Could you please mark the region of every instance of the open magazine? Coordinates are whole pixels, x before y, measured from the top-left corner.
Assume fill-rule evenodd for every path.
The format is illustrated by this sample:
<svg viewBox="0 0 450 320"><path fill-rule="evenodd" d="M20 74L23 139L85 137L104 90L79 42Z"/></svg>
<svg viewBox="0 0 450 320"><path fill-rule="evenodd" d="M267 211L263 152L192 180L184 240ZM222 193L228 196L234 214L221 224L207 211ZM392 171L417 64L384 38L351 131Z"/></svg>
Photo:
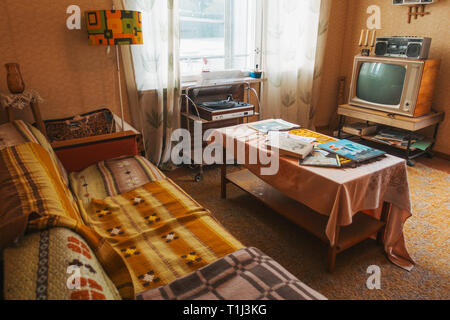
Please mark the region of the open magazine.
<svg viewBox="0 0 450 320"><path fill-rule="evenodd" d="M291 129L300 127L299 125L288 122L281 119L272 119L274 120L263 121L265 122L252 123L247 126L253 129L267 134L268 132L273 131L282 131L291 130Z"/></svg>
<svg viewBox="0 0 450 320"><path fill-rule="evenodd" d="M341 167L341 164L338 155L327 151L316 148L315 148L310 155L307 156L304 160L300 160L299 164L308 166L327 167L337 168Z"/></svg>

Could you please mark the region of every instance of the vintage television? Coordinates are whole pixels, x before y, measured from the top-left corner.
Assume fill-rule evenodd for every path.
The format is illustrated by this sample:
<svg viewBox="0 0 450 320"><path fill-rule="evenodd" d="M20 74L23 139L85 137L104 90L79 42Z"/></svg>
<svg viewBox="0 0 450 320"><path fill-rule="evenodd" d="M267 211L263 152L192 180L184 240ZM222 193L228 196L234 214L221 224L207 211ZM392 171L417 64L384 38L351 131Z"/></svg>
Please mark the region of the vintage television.
<svg viewBox="0 0 450 320"><path fill-rule="evenodd" d="M355 56L349 98L349 104L355 106L383 111L393 114L403 115L411 117L418 117L430 112L431 108L435 85L436 80L440 66L440 60L429 59L427 60L415 60L400 58L365 56Z"/></svg>

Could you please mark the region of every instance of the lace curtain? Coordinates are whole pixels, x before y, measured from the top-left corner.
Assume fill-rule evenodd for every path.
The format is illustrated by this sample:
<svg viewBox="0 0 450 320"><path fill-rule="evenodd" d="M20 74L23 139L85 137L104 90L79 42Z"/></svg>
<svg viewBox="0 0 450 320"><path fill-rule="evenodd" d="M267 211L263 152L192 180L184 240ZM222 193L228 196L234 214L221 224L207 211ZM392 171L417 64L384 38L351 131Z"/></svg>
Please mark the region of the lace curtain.
<svg viewBox="0 0 450 320"><path fill-rule="evenodd" d="M267 80L264 85L263 100L263 118L281 118L301 125L308 128L314 128L314 120L319 94L324 52L327 34L331 0L263 0L264 21L263 26L263 67Z"/></svg>
<svg viewBox="0 0 450 320"><path fill-rule="evenodd" d="M145 138L147 155L152 162L163 168L170 166L170 157L172 145L170 140L172 132L180 126L180 112L179 108L180 88L179 55L179 31L178 0L123 0L124 8L128 10L137 10L142 12L144 45L136 46L131 46L136 84L139 95L139 109L134 111L139 113L137 117L141 123L141 127Z"/></svg>
<svg viewBox="0 0 450 320"><path fill-rule="evenodd" d="M261 0L263 5L263 67L267 80L264 84L262 100L263 118L282 118L288 121L295 122L309 128L314 128L314 120L319 94L324 52L327 34L331 0ZM144 46L131 46L134 69L134 76L139 97L138 107L132 110L145 137L147 154L150 160L161 167L169 167L172 144L170 140L172 132L180 126L180 112L179 107L180 91L179 49L180 35L178 9L178 0L123 0L124 8L130 10L138 10L142 12L143 22Z"/></svg>

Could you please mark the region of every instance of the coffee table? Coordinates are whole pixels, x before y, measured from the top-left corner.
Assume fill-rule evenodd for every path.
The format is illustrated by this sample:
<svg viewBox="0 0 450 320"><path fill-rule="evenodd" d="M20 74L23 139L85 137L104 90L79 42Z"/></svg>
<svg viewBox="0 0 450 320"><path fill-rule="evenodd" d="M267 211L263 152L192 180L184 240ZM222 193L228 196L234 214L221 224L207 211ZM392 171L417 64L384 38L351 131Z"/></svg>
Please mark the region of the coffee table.
<svg viewBox="0 0 450 320"><path fill-rule="evenodd" d="M411 215L411 205L405 160L389 155L377 161L354 168L345 168L337 169L300 166L297 159L286 157L279 157L279 169L275 175L263 175L260 170L265 166L258 162L253 164L243 161L244 170L227 174L226 150L233 148L235 156L238 149L245 150L245 159L249 159L249 154L256 151L271 154L264 144L265 138L263 134L257 133L245 124L236 126L213 130L208 143L218 143L224 150L224 163L221 170L221 197L226 198L227 185L232 184L240 188L329 245L328 258L328 271L334 271L337 254L371 237L377 237L378 243L383 244L388 259L395 264L407 270L412 270L414 263L406 249L403 234L403 224Z"/></svg>

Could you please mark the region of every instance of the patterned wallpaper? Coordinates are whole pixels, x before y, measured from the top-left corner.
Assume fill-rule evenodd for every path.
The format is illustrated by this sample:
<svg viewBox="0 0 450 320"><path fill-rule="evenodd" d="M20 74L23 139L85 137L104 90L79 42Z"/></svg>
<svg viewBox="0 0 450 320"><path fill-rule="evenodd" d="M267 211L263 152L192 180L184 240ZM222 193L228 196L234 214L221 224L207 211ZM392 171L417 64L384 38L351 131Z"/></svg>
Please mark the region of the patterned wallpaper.
<svg viewBox="0 0 450 320"><path fill-rule="evenodd" d="M6 82L6 71L3 64L9 62L19 62L27 88L37 89L45 100L41 107L44 118L59 118L85 112L107 105L118 115L120 109L113 53L108 56L104 47L89 47L84 22L81 30L68 30L65 25L67 16L66 9L69 5L75 4L80 6L82 11L93 9L111 9L111 0L54 0L2 0L0 4L0 36L3 40L0 45L0 91L7 91ZM436 4L426 6L431 15L413 20L411 24L407 24L407 7L393 6L391 0L333 0L323 74L322 92L317 111L316 125L321 126L328 125L331 115L336 107L337 80L340 75L345 75L349 83L354 55L358 53L358 42L361 28L365 27L367 17L366 10L368 6L375 4L381 7L382 27L378 35L420 35L433 37L431 57L443 59L438 84L433 107L437 110L443 110L450 114L450 92L447 88L450 78L450 47L448 43L450 36L450 0L442 0ZM440 129L436 150L450 155L450 145L447 138L450 134L450 117L448 114ZM124 86L125 117L129 120L126 91ZM29 117L29 114L18 113L16 117ZM1 112L0 121L4 118Z"/></svg>
<svg viewBox="0 0 450 320"><path fill-rule="evenodd" d="M447 113L446 119L441 125L435 150L450 155L450 144L448 140L450 133L450 91L448 87L450 80L450 47L449 43L450 35L450 0L442 0L435 4L428 5L427 9L431 14L417 19L408 24L407 17L408 7L392 5L392 0L333 0L334 11L331 18L335 20L330 22L330 31L335 36L329 36L327 47L328 69L324 71L324 79L328 74L331 78L323 89L323 95L320 102L317 120L317 125L327 125L329 116L336 107L336 89L338 76L343 75L347 77L347 86L349 86L354 56L359 53L358 45L361 29L366 27L366 21L369 16L365 10L371 5L379 5L381 9L381 29L377 31L379 36L402 35L411 35L432 37L432 42L430 56L432 58L441 59L441 67L434 99L433 108ZM341 60L338 73L336 63L340 56ZM342 31L342 21L346 21L345 32ZM334 24L336 30L332 30Z"/></svg>
<svg viewBox="0 0 450 320"><path fill-rule="evenodd" d="M336 107L336 99L338 91L338 80L341 70L341 65L340 63L342 59L344 46L344 39L348 22L347 18L348 0L332 0L332 4L329 21L327 43L325 51L321 88L321 96L320 96L316 113L316 119L315 123L317 127L327 126Z"/></svg>
<svg viewBox="0 0 450 320"><path fill-rule="evenodd" d="M27 88L32 88L38 91L45 101L41 106L41 111L44 119L65 117L90 111L107 105L114 113L120 115L120 104L117 77L115 66L114 49L108 56L105 47L97 47L89 46L85 24L83 18L80 30L68 30L66 26L66 20L69 16L66 12L68 6L74 4L80 6L82 15L86 10L111 8L111 0L38 0L1 0L0 5L0 36L2 40L0 46L0 91L7 92L5 62L16 62L20 64L23 77ZM125 115L128 120L128 108L126 90L123 86ZM31 112L18 112L15 117L22 118L30 118ZM4 120L3 112L1 112L0 120Z"/></svg>

